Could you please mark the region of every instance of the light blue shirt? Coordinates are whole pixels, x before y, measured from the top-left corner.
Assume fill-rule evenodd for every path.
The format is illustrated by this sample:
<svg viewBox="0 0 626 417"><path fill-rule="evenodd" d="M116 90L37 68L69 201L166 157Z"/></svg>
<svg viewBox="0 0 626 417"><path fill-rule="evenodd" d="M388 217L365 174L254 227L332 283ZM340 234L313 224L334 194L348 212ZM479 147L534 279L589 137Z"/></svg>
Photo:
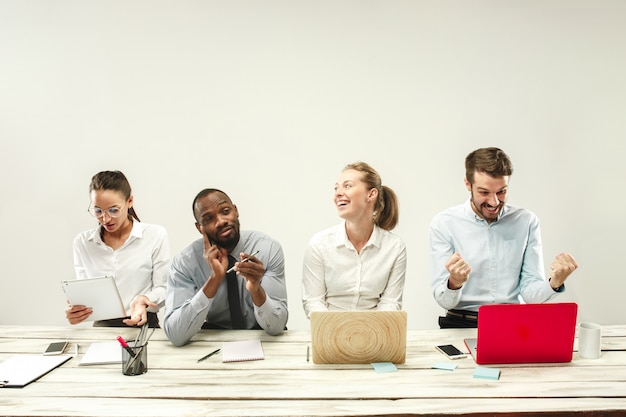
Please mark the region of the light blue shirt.
<svg viewBox="0 0 626 417"><path fill-rule="evenodd" d="M202 327L205 321L213 327L228 329L232 328L228 298L227 279L222 281L214 297L209 300L201 289L211 274L211 270L204 257L204 243L202 238L195 241L173 259L168 280L167 294L165 306L164 331L172 343L177 346L185 345ZM281 245L276 241L263 233L254 231L241 231L241 236L237 245L230 254L238 260L241 252L250 254L259 251L255 257L261 261L266 269L261 284L266 294L266 302L258 307L254 304L250 294L245 287L245 279L237 273L238 287L244 321L247 329L261 328L271 335L278 335L284 331L288 317L287 296L284 267L284 257Z"/></svg>
<svg viewBox="0 0 626 417"><path fill-rule="evenodd" d="M505 204L497 220L490 224L473 212L469 198L464 204L452 207L438 214L432 219L430 227L430 254L431 286L435 300L444 309L461 309L475 311L483 304L521 303L520 297L527 303L543 303L553 298L557 293L549 284L545 277L539 221L535 214L525 209ZM449 274L445 266L451 255L457 251L471 267L469 278L459 290L452 290L447 287Z"/></svg>

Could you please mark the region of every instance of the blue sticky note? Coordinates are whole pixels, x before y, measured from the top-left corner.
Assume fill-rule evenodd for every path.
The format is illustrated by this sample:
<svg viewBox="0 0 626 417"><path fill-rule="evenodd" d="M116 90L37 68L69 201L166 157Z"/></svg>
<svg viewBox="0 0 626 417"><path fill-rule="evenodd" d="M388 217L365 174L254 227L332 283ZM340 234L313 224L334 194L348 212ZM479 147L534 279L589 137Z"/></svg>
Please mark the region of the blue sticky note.
<svg viewBox="0 0 626 417"><path fill-rule="evenodd" d="M495 368L477 367L474 372L473 377L476 378L480 378L494 380L498 380L500 375L500 370Z"/></svg>
<svg viewBox="0 0 626 417"><path fill-rule="evenodd" d="M453 363L447 363L442 362L438 363L435 363L432 367L432 369L438 369L452 371L456 369L458 365Z"/></svg>
<svg viewBox="0 0 626 417"><path fill-rule="evenodd" d="M389 362L381 362L379 363L371 363L371 365L377 373L379 373L396 372L397 370L396 366L393 363Z"/></svg>

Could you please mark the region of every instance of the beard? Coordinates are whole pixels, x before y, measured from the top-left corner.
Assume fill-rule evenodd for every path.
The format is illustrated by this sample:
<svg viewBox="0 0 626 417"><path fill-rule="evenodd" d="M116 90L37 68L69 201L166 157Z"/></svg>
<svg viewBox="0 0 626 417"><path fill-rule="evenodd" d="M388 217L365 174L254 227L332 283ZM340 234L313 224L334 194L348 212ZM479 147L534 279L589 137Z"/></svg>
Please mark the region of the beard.
<svg viewBox="0 0 626 417"><path fill-rule="evenodd" d="M494 207L486 203L477 204L475 199L473 195L471 197L471 202L475 212L482 218L486 220L496 220L501 212L504 202L501 202L495 207L495 211L487 209L490 208L494 209Z"/></svg>
<svg viewBox="0 0 626 417"><path fill-rule="evenodd" d="M240 225L239 220L237 220L231 223L217 231L216 230L215 236L207 236L213 243L222 248L231 249L235 247L239 241L240 237ZM220 231L226 228L230 228L234 233L231 233L231 236L227 238L219 238Z"/></svg>

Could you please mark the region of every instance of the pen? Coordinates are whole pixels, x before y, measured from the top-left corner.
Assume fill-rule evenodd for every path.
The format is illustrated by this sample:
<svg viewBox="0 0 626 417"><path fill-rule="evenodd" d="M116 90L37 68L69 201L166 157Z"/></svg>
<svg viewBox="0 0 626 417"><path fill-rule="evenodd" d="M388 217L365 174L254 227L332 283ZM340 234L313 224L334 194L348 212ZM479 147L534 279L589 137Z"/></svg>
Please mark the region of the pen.
<svg viewBox="0 0 626 417"><path fill-rule="evenodd" d="M241 261L242 262L246 262L250 260L250 258L254 257L256 255L261 251L257 250L256 252L248 256L248 257ZM235 268L235 266L232 267L225 272L228 273L232 272Z"/></svg>
<svg viewBox="0 0 626 417"><path fill-rule="evenodd" d="M145 332L147 327L147 321L141 328L136 337L134 341L134 347L141 346L144 344L143 337L145 336Z"/></svg>
<svg viewBox="0 0 626 417"><path fill-rule="evenodd" d="M197 360L197 362L200 362L220 352L220 349L216 349L216 350L212 352Z"/></svg>
<svg viewBox="0 0 626 417"><path fill-rule="evenodd" d="M124 339L120 336L118 336L117 339L123 348L128 352L131 357L135 357L135 353L130 347Z"/></svg>

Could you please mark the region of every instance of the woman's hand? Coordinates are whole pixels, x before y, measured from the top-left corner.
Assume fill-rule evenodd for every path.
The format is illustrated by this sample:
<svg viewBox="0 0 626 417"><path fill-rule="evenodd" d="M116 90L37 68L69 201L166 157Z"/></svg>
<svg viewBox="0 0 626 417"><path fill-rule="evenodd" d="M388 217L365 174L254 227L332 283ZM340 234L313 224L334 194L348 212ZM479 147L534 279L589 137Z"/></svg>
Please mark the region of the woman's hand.
<svg viewBox="0 0 626 417"><path fill-rule="evenodd" d="M141 326L147 322L147 307L157 307L157 304L152 302L144 295L138 295L130 302L130 318L122 320L127 326Z"/></svg>
<svg viewBox="0 0 626 417"><path fill-rule="evenodd" d="M70 324L74 325L80 323L88 318L93 313L93 309L87 307L83 305L75 305L73 306L69 304L65 310L66 317Z"/></svg>

